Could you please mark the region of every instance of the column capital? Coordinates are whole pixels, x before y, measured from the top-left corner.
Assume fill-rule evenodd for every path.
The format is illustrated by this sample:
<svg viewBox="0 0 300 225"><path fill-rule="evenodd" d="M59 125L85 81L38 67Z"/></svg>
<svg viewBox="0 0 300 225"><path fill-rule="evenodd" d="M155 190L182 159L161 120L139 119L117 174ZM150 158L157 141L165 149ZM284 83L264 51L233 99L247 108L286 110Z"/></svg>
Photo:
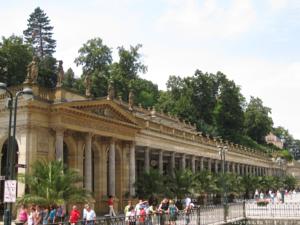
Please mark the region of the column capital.
<svg viewBox="0 0 300 225"><path fill-rule="evenodd" d="M53 130L58 134L62 134L67 130L65 128L61 127L53 127Z"/></svg>

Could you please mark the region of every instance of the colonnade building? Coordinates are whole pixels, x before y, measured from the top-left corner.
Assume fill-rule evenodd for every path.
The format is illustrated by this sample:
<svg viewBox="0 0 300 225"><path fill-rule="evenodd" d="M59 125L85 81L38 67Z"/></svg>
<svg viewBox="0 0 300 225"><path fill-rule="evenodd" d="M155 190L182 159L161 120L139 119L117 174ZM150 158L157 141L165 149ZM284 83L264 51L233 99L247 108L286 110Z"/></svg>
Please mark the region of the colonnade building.
<svg viewBox="0 0 300 225"><path fill-rule="evenodd" d="M59 87L49 90L34 84L26 84L33 90L34 99L26 102L21 96L18 108L16 138L18 153L18 164L25 164L27 168L18 168L18 173L25 173L30 170L30 166L36 159L62 160L65 165L78 171L83 178L82 186L94 193L96 212L107 212L105 200L109 194L117 197L119 209L123 208L128 195L135 196L134 184L138 176L152 168L158 169L162 175L170 175L175 169L184 168L189 168L194 172L204 170L216 172L221 171L221 163L218 146L227 146L225 170L238 174L269 175L279 175L283 169L291 172L296 176L300 175L298 165L281 167L265 154L239 145L208 136L204 136L196 130L195 126L184 122L175 117L157 112L153 109L145 109L139 106L134 106L131 100L127 103L115 98L110 94L106 97L93 99ZM5 163L7 159L6 152L7 144L9 111L6 107L6 95L1 95L0 100L0 146L2 146L1 157L1 175L4 174ZM18 196L22 195L25 190L24 184L18 183ZM25 85L21 85L9 89L14 93L23 89Z"/></svg>

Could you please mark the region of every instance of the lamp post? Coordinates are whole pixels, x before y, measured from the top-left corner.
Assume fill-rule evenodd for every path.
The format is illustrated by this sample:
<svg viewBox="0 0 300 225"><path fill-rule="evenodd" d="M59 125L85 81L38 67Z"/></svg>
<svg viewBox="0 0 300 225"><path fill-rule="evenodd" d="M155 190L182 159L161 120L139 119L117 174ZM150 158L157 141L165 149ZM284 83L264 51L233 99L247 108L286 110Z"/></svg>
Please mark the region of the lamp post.
<svg viewBox="0 0 300 225"><path fill-rule="evenodd" d="M33 96L33 94L32 89L28 88L23 88L25 89L16 93L15 99L14 100L12 92L8 89L6 84L4 83L0 83L0 94L5 94L6 92L9 96L8 102L9 114L9 118L8 139L7 155L8 159L6 161L6 169L5 180L11 180L15 179L15 158L16 150L15 148L16 144L15 145L16 128L17 108L18 102L18 97L22 95L25 99L26 100L30 100ZM11 219L12 203L6 203L5 205L4 218L4 225L10 225L11 223ZM12 125L12 116L14 113L14 119ZM12 132L13 129L13 134Z"/></svg>
<svg viewBox="0 0 300 225"><path fill-rule="evenodd" d="M227 205L227 187L225 181L225 164L226 160L225 156L227 151L228 151L228 147L226 145L224 146L217 146L219 150L219 155L221 156L222 170L222 180L223 192L223 196L224 214L224 220L226 223L227 219L227 212L228 214Z"/></svg>

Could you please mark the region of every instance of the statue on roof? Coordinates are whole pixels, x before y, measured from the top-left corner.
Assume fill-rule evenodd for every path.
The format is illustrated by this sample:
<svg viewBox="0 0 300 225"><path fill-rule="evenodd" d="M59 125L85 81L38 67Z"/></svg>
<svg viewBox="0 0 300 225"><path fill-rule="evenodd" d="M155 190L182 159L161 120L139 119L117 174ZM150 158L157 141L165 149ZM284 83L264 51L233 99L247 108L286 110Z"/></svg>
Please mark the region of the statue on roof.
<svg viewBox="0 0 300 225"><path fill-rule="evenodd" d="M59 62L58 68L57 81L56 87L61 87L62 85L62 84L64 77L63 62L62 60L57 61Z"/></svg>
<svg viewBox="0 0 300 225"><path fill-rule="evenodd" d="M26 78L25 83L31 84L35 84L37 83L38 71L38 58L35 56L34 56L32 61L28 64L27 69L27 74Z"/></svg>
<svg viewBox="0 0 300 225"><path fill-rule="evenodd" d="M129 110L133 110L134 102L134 95L133 90L130 90L128 99L129 109Z"/></svg>
<svg viewBox="0 0 300 225"><path fill-rule="evenodd" d="M87 74L85 77L84 81L85 89L86 89L85 91L85 95L88 97L92 96L91 95L91 86L92 84L90 75Z"/></svg>
<svg viewBox="0 0 300 225"><path fill-rule="evenodd" d="M110 81L108 85L108 91L107 100L113 100L115 95L115 91L113 85L113 81Z"/></svg>

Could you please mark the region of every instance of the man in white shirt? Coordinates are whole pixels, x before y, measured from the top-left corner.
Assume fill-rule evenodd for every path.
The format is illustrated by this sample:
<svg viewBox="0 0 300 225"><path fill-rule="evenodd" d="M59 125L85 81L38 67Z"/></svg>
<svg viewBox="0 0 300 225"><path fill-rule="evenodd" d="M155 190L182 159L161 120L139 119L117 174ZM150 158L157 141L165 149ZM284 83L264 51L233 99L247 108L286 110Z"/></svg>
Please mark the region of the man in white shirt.
<svg viewBox="0 0 300 225"><path fill-rule="evenodd" d="M95 211L93 209L92 210L90 206L87 206L86 211L86 225L94 225L96 217Z"/></svg>

